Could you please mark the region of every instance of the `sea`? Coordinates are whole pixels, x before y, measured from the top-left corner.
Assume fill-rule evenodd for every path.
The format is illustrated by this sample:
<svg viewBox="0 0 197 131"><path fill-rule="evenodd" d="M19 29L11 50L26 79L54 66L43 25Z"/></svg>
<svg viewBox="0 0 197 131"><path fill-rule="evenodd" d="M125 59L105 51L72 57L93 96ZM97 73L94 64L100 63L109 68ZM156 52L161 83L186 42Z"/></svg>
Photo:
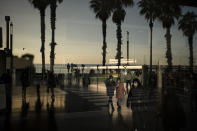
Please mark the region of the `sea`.
<svg viewBox="0 0 197 131"><path fill-rule="evenodd" d="M55 64L54 67L54 73L58 74L62 73L60 74L64 73L62 74L67 73L68 73L67 66L67 64ZM42 71L42 64L34 64L35 70L36 68L36 73L41 73ZM99 65L100 67L101 63L100 65L98 64L85 64L84 63L85 67L95 66ZM50 70L50 64L45 64L45 66L46 70ZM84 73L88 73L90 70L91 69L86 69L85 68ZM82 64L75 64L79 67L81 67Z"/></svg>

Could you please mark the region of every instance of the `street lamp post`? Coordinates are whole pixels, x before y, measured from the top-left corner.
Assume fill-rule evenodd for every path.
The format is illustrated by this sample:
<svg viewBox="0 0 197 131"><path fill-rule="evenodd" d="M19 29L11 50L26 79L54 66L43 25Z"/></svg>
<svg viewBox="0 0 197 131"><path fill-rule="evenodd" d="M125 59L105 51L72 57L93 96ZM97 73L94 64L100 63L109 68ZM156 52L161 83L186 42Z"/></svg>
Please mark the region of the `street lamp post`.
<svg viewBox="0 0 197 131"><path fill-rule="evenodd" d="M153 23L151 19L149 26L150 26L150 64L149 77L149 86L151 84L152 70L152 37L153 27Z"/></svg>
<svg viewBox="0 0 197 131"><path fill-rule="evenodd" d="M11 21L10 28L10 66L11 76L13 73L13 24Z"/></svg>
<svg viewBox="0 0 197 131"><path fill-rule="evenodd" d="M6 35L7 33L6 38L7 36L6 41L6 48L8 52L9 49L9 28L10 24L9 26L10 20L10 16L5 16L6 26Z"/></svg>
<svg viewBox="0 0 197 131"><path fill-rule="evenodd" d="M129 32L127 30L127 65L129 65L129 61L128 63L129 59Z"/></svg>
<svg viewBox="0 0 197 131"><path fill-rule="evenodd" d="M0 48L4 47L3 46L3 36L2 27L0 27Z"/></svg>
<svg viewBox="0 0 197 131"><path fill-rule="evenodd" d="M99 69L99 65L97 65L97 94L98 92L98 77Z"/></svg>
<svg viewBox="0 0 197 131"><path fill-rule="evenodd" d="M12 76L11 72L12 71L6 73L6 75L10 77L10 74L11 76L11 81L10 79L9 83L7 83L5 84L6 92L6 107L8 112L10 113L12 109ZM10 36L9 32L10 20L10 16L5 16L6 26L7 27L6 30L6 35L7 33L6 39L7 37L6 42L6 47L5 52L6 50L6 56L12 56L10 55L9 44L9 34ZM5 59L5 63L7 63L6 61ZM7 64L6 67L7 69Z"/></svg>

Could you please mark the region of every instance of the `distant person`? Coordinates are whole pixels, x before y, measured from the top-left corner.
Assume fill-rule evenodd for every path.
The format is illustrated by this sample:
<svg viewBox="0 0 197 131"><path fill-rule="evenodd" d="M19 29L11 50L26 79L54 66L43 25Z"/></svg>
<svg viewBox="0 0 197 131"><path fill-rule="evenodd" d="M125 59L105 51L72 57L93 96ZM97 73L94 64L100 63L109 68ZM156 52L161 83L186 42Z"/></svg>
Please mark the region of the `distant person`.
<svg viewBox="0 0 197 131"><path fill-rule="evenodd" d="M78 87L80 83L80 70L78 69L75 70L75 73L76 83Z"/></svg>
<svg viewBox="0 0 197 131"><path fill-rule="evenodd" d="M40 115L42 106L43 104L40 99L40 84L38 84L36 85L37 89L37 101L35 103L35 110L37 115Z"/></svg>
<svg viewBox="0 0 197 131"><path fill-rule="evenodd" d="M83 87L88 87L90 83L90 79L88 74L84 74L82 82L83 83Z"/></svg>
<svg viewBox="0 0 197 131"><path fill-rule="evenodd" d="M110 108L110 104L113 111L114 109L113 100L114 92L116 84L114 80L113 81L113 77L111 74L108 79L107 77L107 81L106 79L105 83L107 90L107 94L109 98L108 101L108 105Z"/></svg>
<svg viewBox="0 0 197 131"><path fill-rule="evenodd" d="M68 81L68 85L71 86L72 84L72 74L68 74L68 79L67 77Z"/></svg>
<svg viewBox="0 0 197 131"><path fill-rule="evenodd" d="M80 65L82 66L81 72L82 70L82 75L84 75L85 64L84 66L84 64Z"/></svg>
<svg viewBox="0 0 197 131"><path fill-rule="evenodd" d="M29 74L27 69L25 69L22 74L20 80L21 78L22 88L22 99L25 103L26 101L26 91L27 87L31 86L30 85L29 78Z"/></svg>
<svg viewBox="0 0 197 131"><path fill-rule="evenodd" d="M131 90L131 82L132 76L130 71L128 71L126 77L126 85L127 95L129 93L128 84L130 87Z"/></svg>
<svg viewBox="0 0 197 131"><path fill-rule="evenodd" d="M48 78L48 92L49 94L49 90L50 88L52 94L51 97L53 101L55 97L54 92L54 88L56 88L56 78L53 72L49 71Z"/></svg>
<svg viewBox="0 0 197 131"><path fill-rule="evenodd" d="M71 73L73 73L74 68L74 64L72 62L70 66L71 70Z"/></svg>
<svg viewBox="0 0 197 131"><path fill-rule="evenodd" d="M67 66L68 74L70 73L70 64L68 62Z"/></svg>
<svg viewBox="0 0 197 131"><path fill-rule="evenodd" d="M117 102L118 110L122 109L121 108L122 100L125 93L126 95L125 87L124 89L124 84L120 78L118 78L117 81L116 94Z"/></svg>

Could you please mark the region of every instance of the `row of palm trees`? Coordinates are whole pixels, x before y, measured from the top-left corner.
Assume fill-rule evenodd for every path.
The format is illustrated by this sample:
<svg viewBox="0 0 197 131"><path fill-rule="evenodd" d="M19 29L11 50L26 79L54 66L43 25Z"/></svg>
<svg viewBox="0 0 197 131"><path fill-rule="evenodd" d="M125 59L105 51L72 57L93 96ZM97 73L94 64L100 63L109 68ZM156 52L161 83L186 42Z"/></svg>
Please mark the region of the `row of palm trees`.
<svg viewBox="0 0 197 131"><path fill-rule="evenodd" d="M166 31L165 37L166 39L166 44L167 48L166 55L168 67L168 71L170 71L172 64L171 38L172 37L171 32L171 28L175 23L176 20L179 20L179 29L182 30L184 35L188 37L189 43L190 56L189 63L192 70L193 68L193 62L194 64L193 57L193 37L197 30L197 21L196 16L193 12L189 12L184 15L182 15L180 6L179 5L178 0L141 0L136 4L139 6L140 10L140 15L143 15L148 22L149 22L150 32L150 77L151 79L152 65L152 37L153 27L155 20L157 20L161 22L163 26L163 27ZM116 57L118 60L118 66L120 65L121 61L121 43L122 45L121 36L122 38L121 31L121 25L124 20L126 13L125 8L129 6L133 6L134 2L133 0L91 0L90 3L90 8L93 9L94 13L96 14L96 18L100 19L102 21L103 37L103 54L102 52L103 58L103 66L105 66L106 62L106 50L107 46L106 39L106 29L107 25L106 22L113 13L112 20L117 26L117 38L118 42L117 47L117 52ZM178 18L182 17L180 20Z"/></svg>
<svg viewBox="0 0 197 131"><path fill-rule="evenodd" d="M182 30L184 36L188 37L189 51L190 55L189 56L189 64L191 68L192 69L193 69L194 64L193 51L193 39L194 35L197 31L197 22L196 18L197 18L196 14L193 12L187 12L179 22L179 30ZM194 70L190 70L192 71Z"/></svg>
<svg viewBox="0 0 197 131"><path fill-rule="evenodd" d="M46 78L45 77L45 12L46 8L50 5L51 13L50 11L51 17L51 25L52 35L52 39L50 44L51 48L50 59L50 71L53 72L54 72L54 68L55 50L55 44L56 46L55 39L55 31L56 25L55 27L56 19L56 11L57 3L60 3L64 0L28 0L34 7L35 8L39 10L41 19L41 47L40 51L42 54L42 79Z"/></svg>
<svg viewBox="0 0 197 131"><path fill-rule="evenodd" d="M179 21L179 29L182 30L184 35L188 37L190 54L190 57L189 57L191 69L193 68L193 62L194 64L193 55L193 37L197 30L197 23L196 16L193 12L189 12L182 16L181 13L181 9L178 4L178 0L141 0L137 3L140 8L140 14L144 16L149 23L150 31L150 72L152 72L152 36L154 21L159 20L162 24L164 29L166 29L166 33L165 35L167 47L166 56L169 70L172 66L171 40L172 35L170 34L171 28L174 25L176 18L178 21L179 17L183 17ZM135 5L133 0L90 0L90 7L94 12L97 18L102 21L103 39L103 48L102 46L103 51L102 56L103 54L103 59L102 63L104 67L106 64L106 52L107 46L106 37L107 21L112 14L112 20L117 26L116 37L117 35L117 52L116 57L118 60L118 67L121 63L121 53L122 37L122 33L121 26L124 21L126 14L125 8ZM45 71L45 12L46 8L50 5L51 13L51 21L52 39L51 43L50 64L50 71L54 72L55 47L56 43L55 42L55 33L56 11L57 3L60 3L64 0L28 0L34 7L40 11L41 23L41 43L42 63L42 76L44 79Z"/></svg>
<svg viewBox="0 0 197 131"><path fill-rule="evenodd" d="M106 39L106 30L107 26L106 21L108 20L112 13L113 13L112 17L112 21L117 25L117 29L116 34L118 43L117 46L117 52L116 57L118 60L118 64L120 67L121 61L121 56L122 34L121 25L125 18L126 14L125 8L134 4L133 1L134 0L91 0L90 3L90 8L93 9L94 13L96 14L96 18L100 19L102 21L103 39L103 45L102 50L103 48L103 54L102 52L103 58L102 65L105 66L106 64L106 50L107 46Z"/></svg>

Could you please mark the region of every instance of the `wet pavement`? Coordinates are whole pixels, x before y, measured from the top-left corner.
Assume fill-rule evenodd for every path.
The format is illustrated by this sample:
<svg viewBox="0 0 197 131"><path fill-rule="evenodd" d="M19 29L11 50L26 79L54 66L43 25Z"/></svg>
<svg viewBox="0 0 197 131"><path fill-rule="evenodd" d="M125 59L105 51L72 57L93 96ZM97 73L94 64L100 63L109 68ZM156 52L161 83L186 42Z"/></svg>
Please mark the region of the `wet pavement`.
<svg viewBox="0 0 197 131"><path fill-rule="evenodd" d="M103 83L101 83L97 86L96 84L89 85L91 86L87 88L78 87L80 88L74 87L55 88L55 98L54 102L51 98L51 93L47 93L46 86L41 86L40 91L40 99L37 94L36 87L32 86L27 89L26 102L25 104L22 104L22 94L21 87L14 87L13 92L12 103L13 101L12 109L12 113L7 115L1 112L0 121L0 129L3 130L18 131L25 130L23 131L48 130L57 130L62 131L69 130L83 130L85 131L90 130L94 130L98 131L102 130L129 131L160 131L164 130L161 119L157 114L159 96L158 95L157 89L152 90L151 94L152 98L149 105L142 106L146 110L142 110L142 107L137 107L135 109L127 108L126 104L127 94L124 98L121 111L118 111L116 104L117 101L114 94L113 101L115 107L115 111L113 111L109 108L107 104L108 98L106 95L106 89ZM196 113L186 112L186 128L180 129L184 131L189 130L196 130L195 123L196 118Z"/></svg>

